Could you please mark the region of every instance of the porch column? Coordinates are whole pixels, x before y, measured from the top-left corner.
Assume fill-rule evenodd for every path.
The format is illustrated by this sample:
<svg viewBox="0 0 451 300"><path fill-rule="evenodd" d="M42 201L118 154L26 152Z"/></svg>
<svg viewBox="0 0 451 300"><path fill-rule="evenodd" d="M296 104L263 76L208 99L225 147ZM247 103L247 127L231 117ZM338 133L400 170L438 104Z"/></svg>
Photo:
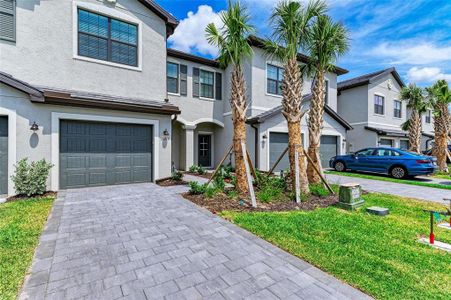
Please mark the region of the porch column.
<svg viewBox="0 0 451 300"><path fill-rule="evenodd" d="M196 128L195 124L194 126L190 125L185 125L185 170L187 171L194 163L194 129Z"/></svg>

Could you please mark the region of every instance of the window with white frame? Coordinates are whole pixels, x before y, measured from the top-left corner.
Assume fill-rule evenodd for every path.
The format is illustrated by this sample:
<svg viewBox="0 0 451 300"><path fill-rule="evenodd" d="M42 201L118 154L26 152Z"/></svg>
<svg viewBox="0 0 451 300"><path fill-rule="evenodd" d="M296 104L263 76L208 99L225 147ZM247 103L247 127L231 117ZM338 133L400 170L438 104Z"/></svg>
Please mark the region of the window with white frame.
<svg viewBox="0 0 451 300"><path fill-rule="evenodd" d="M179 92L179 64L170 62L167 62L167 92L170 93L178 94Z"/></svg>
<svg viewBox="0 0 451 300"><path fill-rule="evenodd" d="M384 102L385 100L383 96L379 95L374 95L374 112L375 114L384 115Z"/></svg>
<svg viewBox="0 0 451 300"><path fill-rule="evenodd" d="M269 94L278 95L282 95L282 84L284 72L284 69L270 64L267 64L267 93Z"/></svg>
<svg viewBox="0 0 451 300"><path fill-rule="evenodd" d="M214 72L207 71L201 69L200 72L200 97L214 99Z"/></svg>
<svg viewBox="0 0 451 300"><path fill-rule="evenodd" d="M394 117L397 118L401 118L402 116L402 102L398 100L394 100Z"/></svg>

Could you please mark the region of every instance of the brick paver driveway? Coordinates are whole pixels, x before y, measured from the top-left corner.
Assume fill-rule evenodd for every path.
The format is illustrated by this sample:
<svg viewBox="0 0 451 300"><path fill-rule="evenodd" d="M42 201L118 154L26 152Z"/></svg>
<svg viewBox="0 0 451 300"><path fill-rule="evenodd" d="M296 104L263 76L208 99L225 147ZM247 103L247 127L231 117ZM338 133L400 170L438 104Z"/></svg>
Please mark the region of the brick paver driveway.
<svg viewBox="0 0 451 300"><path fill-rule="evenodd" d="M60 192L36 252L30 275L26 280L20 298L25 299L68 299L75 298L98 299L225 299L325 299L363 299L367 296L303 261L290 255L285 252L182 198L175 192L181 188L162 188L150 183L71 190Z"/></svg>

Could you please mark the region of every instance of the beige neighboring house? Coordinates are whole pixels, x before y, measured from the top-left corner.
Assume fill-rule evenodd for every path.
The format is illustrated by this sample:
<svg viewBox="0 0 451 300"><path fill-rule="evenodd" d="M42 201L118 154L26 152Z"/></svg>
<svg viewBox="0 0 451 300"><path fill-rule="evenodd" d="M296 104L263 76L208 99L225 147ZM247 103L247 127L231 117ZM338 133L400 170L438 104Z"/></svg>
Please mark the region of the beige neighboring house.
<svg viewBox="0 0 451 300"><path fill-rule="evenodd" d="M390 68L378 71L352 78L338 83L338 113L346 119L351 124L354 129L347 134L348 147L347 152L354 152L366 147L387 146L404 149L408 149L409 145L407 132L402 130L401 126L409 118L409 112L406 106L406 102L400 100L400 89L405 85L395 68ZM433 139L432 116L430 112L422 116L423 122L422 150L427 149L431 139Z"/></svg>
<svg viewBox="0 0 451 300"><path fill-rule="evenodd" d="M216 167L232 142L233 132L229 100L230 69L220 69L217 61L167 48L167 39L174 31L179 21L151 0L123 0L109 1L87 0L0 0L0 134L0 195L11 195L15 193L11 178L17 161L27 157L30 161L44 159L53 164L48 184L50 190L152 181L169 176L174 168L184 170L195 164L210 168ZM244 71L248 86L248 146L251 158L259 169L268 170L287 145L288 131L286 122L281 113L281 83L283 71L281 62L270 58L262 48L262 40L252 36L249 40L255 55L245 62ZM321 154L325 163L330 157L346 152L346 132L352 128L337 112L337 77L348 71L335 66L334 71L327 74L326 110L321 149ZM304 92L304 105L308 109L311 79L305 77ZM304 118L302 128L304 147L308 146L308 129ZM285 169L289 164L286 156L278 168ZM305 63L308 58L299 53L299 64Z"/></svg>

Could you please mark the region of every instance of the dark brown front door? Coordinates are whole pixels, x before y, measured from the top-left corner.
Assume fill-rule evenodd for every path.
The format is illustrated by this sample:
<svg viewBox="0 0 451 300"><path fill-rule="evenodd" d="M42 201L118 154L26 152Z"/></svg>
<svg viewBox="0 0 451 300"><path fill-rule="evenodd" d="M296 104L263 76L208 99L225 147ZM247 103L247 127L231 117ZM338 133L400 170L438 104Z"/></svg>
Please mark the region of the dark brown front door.
<svg viewBox="0 0 451 300"><path fill-rule="evenodd" d="M211 136L209 135L199 135L198 138L198 163L200 166L207 167L211 167Z"/></svg>

